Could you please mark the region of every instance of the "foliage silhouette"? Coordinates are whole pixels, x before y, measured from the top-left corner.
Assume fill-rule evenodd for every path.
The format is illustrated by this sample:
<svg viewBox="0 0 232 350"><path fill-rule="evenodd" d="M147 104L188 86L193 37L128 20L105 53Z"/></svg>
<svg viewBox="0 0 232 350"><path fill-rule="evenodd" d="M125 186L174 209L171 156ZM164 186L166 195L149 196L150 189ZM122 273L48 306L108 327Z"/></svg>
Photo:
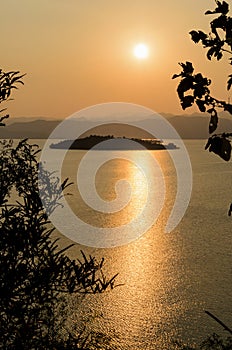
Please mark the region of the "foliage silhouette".
<svg viewBox="0 0 232 350"><path fill-rule="evenodd" d="M215 132L218 126L218 110L221 109L232 114L232 104L225 101L219 100L212 96L210 90L211 80L205 77L200 73L195 74L193 64L187 61L186 63L179 63L182 69L181 73L173 75L172 79L180 78L177 90L178 96L183 110L190 107L195 103L201 112L208 112L210 116L209 125L209 135ZM229 10L229 4L225 1L221 1L215 0L216 7L213 11L209 10L205 12L205 15L219 15L210 22L210 33L208 34L200 30L193 30L190 32L191 38L195 43L200 43L208 50L206 55L208 60L215 58L219 61L224 57L224 53L232 55L232 17L228 16ZM205 148L221 157L224 161L229 161L231 157L231 141L232 133L224 132L221 134L214 134L210 136L206 144ZM216 334L214 334L201 343L199 347L190 347L178 342L176 344L176 349L189 350L197 349L210 350L232 350L232 337L230 336L224 339ZM215 320L227 331L232 335L232 330L210 312L204 311ZM232 74L229 74L227 84L227 90L230 90L232 85ZM227 215L231 216L232 210L232 202ZM231 66L232 64L232 56L229 58Z"/></svg>
<svg viewBox="0 0 232 350"><path fill-rule="evenodd" d="M20 76L18 71L16 71L4 72L1 68L0 71L0 103L4 102L9 100L13 89L17 89L17 84L24 84L22 80L21 80L25 74L21 75ZM9 118L8 114L1 117L0 118L0 126L5 126L5 123L3 123L3 120ZM1 110L0 109L0 113L1 113L7 109L5 108Z"/></svg>
<svg viewBox="0 0 232 350"><path fill-rule="evenodd" d="M12 140L8 141L4 140L0 142L0 265L0 348L9 350L54 349L95 349L101 338L105 340L102 348L108 348L108 339L97 333L87 335L84 328L76 334L72 334L65 328L66 323L64 306L65 302L64 294L70 295L76 293L85 295L89 293L101 293L114 287L116 275L108 279L103 272L104 259L98 262L93 256L87 256L82 252L82 260L71 260L65 253L70 246L59 251L57 241L52 238L53 228L52 228L44 211L39 193L39 187L42 188L43 200L48 204L51 213L58 204L63 192L70 184L67 179L60 185L56 177L42 168L39 181L38 176L38 165L37 155L39 151L38 146L29 144L26 140L22 140L15 146ZM17 83L21 83L22 76L15 72L5 73L0 70L0 103L8 100ZM64 317L60 317L60 311L63 307ZM9 116L3 116L1 122L6 118Z"/></svg>
<svg viewBox="0 0 232 350"><path fill-rule="evenodd" d="M184 63L179 63L182 69L181 73L173 75L172 79L181 78L177 90L181 105L184 110L190 107L195 103L201 112L208 112L210 116L209 127L209 134L212 134L217 129L218 123L218 109L221 109L232 114L232 105L228 102L220 100L212 96L210 90L211 80L205 77L200 73L195 74L193 66L191 62ZM215 0L216 4L216 7L214 11L209 10L205 12L205 15L219 15L210 22L210 33L208 34L200 30L193 30L190 32L191 38L195 43L201 43L203 47L207 49L207 53L206 55L209 61L213 58L220 60L224 57L224 54L232 54L232 17L228 16L229 10L229 6L228 2ZM231 145L230 140L232 133L225 133L219 134L215 134L210 137L205 148L218 155L224 160L229 161L231 157ZM230 90L232 85L232 74L230 74L227 83L227 90ZM232 55L229 59L232 65Z"/></svg>

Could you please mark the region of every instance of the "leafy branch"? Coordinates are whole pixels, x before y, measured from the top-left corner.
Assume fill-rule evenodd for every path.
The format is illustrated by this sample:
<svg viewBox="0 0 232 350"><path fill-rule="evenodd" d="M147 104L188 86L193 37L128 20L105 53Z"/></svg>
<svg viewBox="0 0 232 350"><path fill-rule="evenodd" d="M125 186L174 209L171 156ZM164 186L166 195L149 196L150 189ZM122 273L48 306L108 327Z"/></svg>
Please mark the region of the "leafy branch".
<svg viewBox="0 0 232 350"><path fill-rule="evenodd" d="M14 71L4 72L1 68L0 71L0 103L4 102L9 100L13 89L18 89L17 85L20 84L24 85L22 79L25 75L26 74L21 74L21 76L19 71ZM8 118L9 118L9 114L4 116L0 117L0 126L5 126L5 123L2 121ZM0 113L1 113L7 109L5 108L1 110L0 109Z"/></svg>
<svg viewBox="0 0 232 350"><path fill-rule="evenodd" d="M217 129L219 120L218 115L218 109L225 111L232 115L232 104L216 98L212 95L210 90L211 80L205 77L200 73L195 73L194 68L191 62L179 63L182 69L182 71L178 74L174 74L172 79L181 78L177 88L178 97L179 97L182 109L184 110L196 104L200 112L206 112L210 115L209 126L209 134L212 134ZM195 43L201 43L207 50L207 55L208 61L215 57L218 61L222 59L224 53L232 54L232 18L228 15L229 11L229 6L227 2L215 0L216 7L213 11L209 10L205 12L205 15L219 15L210 22L210 33L208 34L200 30L193 30L190 32L191 38ZM218 155L223 159L227 161L230 160L231 154L231 147L230 140L231 134L224 133L222 134L215 134L210 137L207 143L206 148ZM232 74L228 75L227 88L228 92L231 88L232 84ZM232 56L229 60L232 65Z"/></svg>

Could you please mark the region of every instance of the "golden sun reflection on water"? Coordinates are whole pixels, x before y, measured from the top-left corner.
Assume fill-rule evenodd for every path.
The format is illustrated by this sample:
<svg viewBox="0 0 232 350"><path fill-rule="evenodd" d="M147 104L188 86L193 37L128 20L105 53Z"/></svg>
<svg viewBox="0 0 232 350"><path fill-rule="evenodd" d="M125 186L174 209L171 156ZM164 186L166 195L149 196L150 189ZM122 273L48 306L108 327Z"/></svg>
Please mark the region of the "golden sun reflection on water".
<svg viewBox="0 0 232 350"><path fill-rule="evenodd" d="M181 301L179 293L182 281L182 260L181 256L182 248L182 241L179 235L176 237L164 235L160 232L154 232L152 229L138 240L127 246L101 251L94 250L93 254L99 256L104 255L107 262L106 273L110 275L114 272L119 272L118 282L125 285L116 288L108 293L96 297L95 302L91 299L86 301L87 305L93 310L103 316L104 323L99 324L103 331L112 336L120 335L120 343L117 342L117 349L165 349L164 345L176 334L173 330L185 311L185 307Z"/></svg>
<svg viewBox="0 0 232 350"><path fill-rule="evenodd" d="M181 258L182 240L178 233L165 235L163 230L173 205L176 191L175 169L166 151L154 151L153 155L161 167L166 186L165 203L157 221L142 237L128 245L111 249L97 249L84 247L84 251L100 258L104 256L107 262L106 269L106 274L111 275L119 273L118 283L125 284L110 292L93 298L86 298L83 307L88 309L92 312L103 315L100 321L96 320L96 325L109 335L120 335L120 344L117 342L117 349L161 349L164 344L173 337L175 325L182 316L185 306L180 302L179 294L183 271ZM122 159L113 160L106 163L99 170L96 175L96 185L98 193L103 199L110 201L116 199L115 185L118 180L126 179L131 187L131 199L127 206L117 213L108 214L96 212L87 206L81 199L80 194L76 189L68 200L74 212L85 221L100 227L112 227L126 224L141 211L147 200L148 192L146 177L137 165L141 165L146 168L146 174L152 174L149 162L145 159L144 154L140 152L131 152L132 162ZM77 170L73 168L72 154L68 156L64 170L63 176L72 174L71 180L75 180ZM79 254L80 245L70 251L75 259ZM159 197L149 205L151 209L160 204ZM147 217L141 217L141 226L143 221ZM101 156L95 152L94 157ZM79 159L77 166L81 158L79 153Z"/></svg>
<svg viewBox="0 0 232 350"><path fill-rule="evenodd" d="M98 259L105 258L105 273L109 277L119 272L117 282L123 285L101 295L87 295L80 305L77 295L73 297L76 301L76 311L70 303L70 314L76 324L80 318L89 321L93 315L94 319L89 328L105 333L114 339L115 349L126 350L170 350L169 344L178 337L191 344L200 342L214 332L220 333L221 327L210 321L203 310L210 310L227 324L232 324L230 308L232 298L231 279L231 219L226 216L225 208L231 200L231 194L226 185L231 182L231 166L204 152L204 141L188 140L186 144L189 150L194 172L194 185L190 205L182 221L174 231L165 235L163 229L174 203L176 191L176 176L175 169L166 151L155 151L154 155L162 167L166 188L165 204L157 221L150 230L139 239L128 245L109 249L92 248L76 244L67 252L72 259L81 258L80 249ZM100 176L99 181L105 189L100 186L98 190L106 199L115 198L114 186L110 186L131 166L122 164L127 169L122 169L115 164L109 164L111 170L104 169L111 177L107 179ZM103 218L79 201L78 192L73 186L68 190L73 193L68 199L76 212L80 212L83 218L89 221L88 214L94 215L90 219L97 224L104 222ZM67 154L63 175L76 183L76 169L85 151L72 151ZM59 245L63 248L71 243L67 238L54 231L55 238L60 237ZM109 214L106 224L112 225ZM217 194L214 201L212 197L212 191ZM120 215L116 218L120 220Z"/></svg>
<svg viewBox="0 0 232 350"><path fill-rule="evenodd" d="M151 160L146 158L143 151L133 152L123 151L122 157L108 161L100 167L96 174L95 181L96 190L101 199L108 202L114 201L130 192L130 201L121 210L111 213L101 212L101 206L98 211L93 209L87 204L83 200L76 184L76 176L77 169L81 161L81 157L84 152L75 153L78 155L76 162L71 161L73 154L69 151L63 167L63 179L68 175L75 184L71 189L72 196L65 198L75 214L83 221L97 227L116 227L128 224L132 219L137 217L142 211L146 203L148 210L140 217L140 221L135 224L139 225L143 225L143 221L146 221L146 213L149 212L149 215L153 215L159 208L161 200L161 189L159 189L159 184L162 179L158 173L154 188L149 188L150 184L146 181L154 178L154 171L152 172L153 165ZM173 190L173 185L170 193L170 187L165 177L170 165L173 169L169 156L162 151L149 152L155 157L161 168L165 182L166 189L165 198L165 205L162 211L163 215L160 215L159 224L165 225L164 215L166 218L171 209L170 205L166 203L166 199L173 202L175 193ZM151 203L147 203L148 193L155 190L157 195ZM116 192L117 183L124 179L123 189L118 195ZM99 162L103 152L91 151L94 158L99 157ZM123 154L130 153L130 161L123 158ZM88 176L86 176L85 188L88 190L89 185L88 180ZM88 195L95 197L94 192ZM140 169L145 169L145 173Z"/></svg>

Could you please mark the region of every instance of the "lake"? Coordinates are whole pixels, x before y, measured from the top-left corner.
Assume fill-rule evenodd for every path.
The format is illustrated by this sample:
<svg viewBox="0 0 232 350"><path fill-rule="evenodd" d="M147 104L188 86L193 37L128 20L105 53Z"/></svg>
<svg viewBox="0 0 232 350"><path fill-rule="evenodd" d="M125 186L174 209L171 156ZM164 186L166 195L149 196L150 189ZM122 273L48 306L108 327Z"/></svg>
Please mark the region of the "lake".
<svg viewBox="0 0 232 350"><path fill-rule="evenodd" d="M99 258L104 257L106 261L105 271L108 276L120 273L116 281L124 285L101 295L87 296L82 302L76 314L93 318L93 327L115 338L116 348L125 350L148 349L169 349L169 345L173 340L181 338L191 343L198 342L213 332L227 335L217 323L203 312L209 310L232 328L232 285L231 281L232 273L232 219L226 215L232 198L232 164L222 161L219 157L204 150L205 140L186 140L185 144L189 152L193 170L193 188L190 202L187 211L178 226L171 233L165 233L164 228L174 203L177 182L175 169L166 151L153 151L153 155L161 165L166 188L165 202L159 217L152 227L137 240L129 244L112 248L92 248L77 244L68 251L71 258L80 258L80 248L87 254L91 254ZM143 175L132 163L124 159L116 159L106 163L96 174L96 186L99 194L103 199L110 201L116 199L115 184L118 180L125 178L131 183L132 193L131 202L119 212L108 214L96 212L83 202L75 184L68 190L73 194L66 199L74 213L85 222L98 227L119 227L128 223L134 215L138 214L147 197ZM62 171L63 178L67 176L75 183L78 165L86 151L72 150L67 153ZM143 151L124 151L132 153L135 162L143 161ZM61 246L69 244L69 239L56 233L60 238ZM100 151L89 151L94 159L103 157ZM159 194L157 200L149 204L155 208L159 201ZM90 173L86 171L86 186L88 193L88 177ZM75 322L75 313L72 309L73 322ZM41 139L38 143L42 145Z"/></svg>

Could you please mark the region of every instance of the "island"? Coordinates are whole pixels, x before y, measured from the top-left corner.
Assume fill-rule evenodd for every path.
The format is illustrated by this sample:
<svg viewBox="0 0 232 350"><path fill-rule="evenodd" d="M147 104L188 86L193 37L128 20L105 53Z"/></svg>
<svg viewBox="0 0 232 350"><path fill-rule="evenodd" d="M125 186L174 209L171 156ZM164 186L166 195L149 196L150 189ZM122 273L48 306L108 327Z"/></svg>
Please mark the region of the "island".
<svg viewBox="0 0 232 350"><path fill-rule="evenodd" d="M165 145L162 140L154 139L144 139L121 137L115 137L112 135L103 136L99 135L91 135L86 137L80 138L73 140L64 140L57 143L50 144L50 148L57 149L83 150L91 150L95 146L100 143L104 141L112 140L116 140L118 142L111 143L109 142L104 145L103 150L140 150L136 147L136 143L137 143L149 150L156 150L175 149L179 148L173 143L169 143ZM126 142L127 140L134 141L135 143L130 143Z"/></svg>

